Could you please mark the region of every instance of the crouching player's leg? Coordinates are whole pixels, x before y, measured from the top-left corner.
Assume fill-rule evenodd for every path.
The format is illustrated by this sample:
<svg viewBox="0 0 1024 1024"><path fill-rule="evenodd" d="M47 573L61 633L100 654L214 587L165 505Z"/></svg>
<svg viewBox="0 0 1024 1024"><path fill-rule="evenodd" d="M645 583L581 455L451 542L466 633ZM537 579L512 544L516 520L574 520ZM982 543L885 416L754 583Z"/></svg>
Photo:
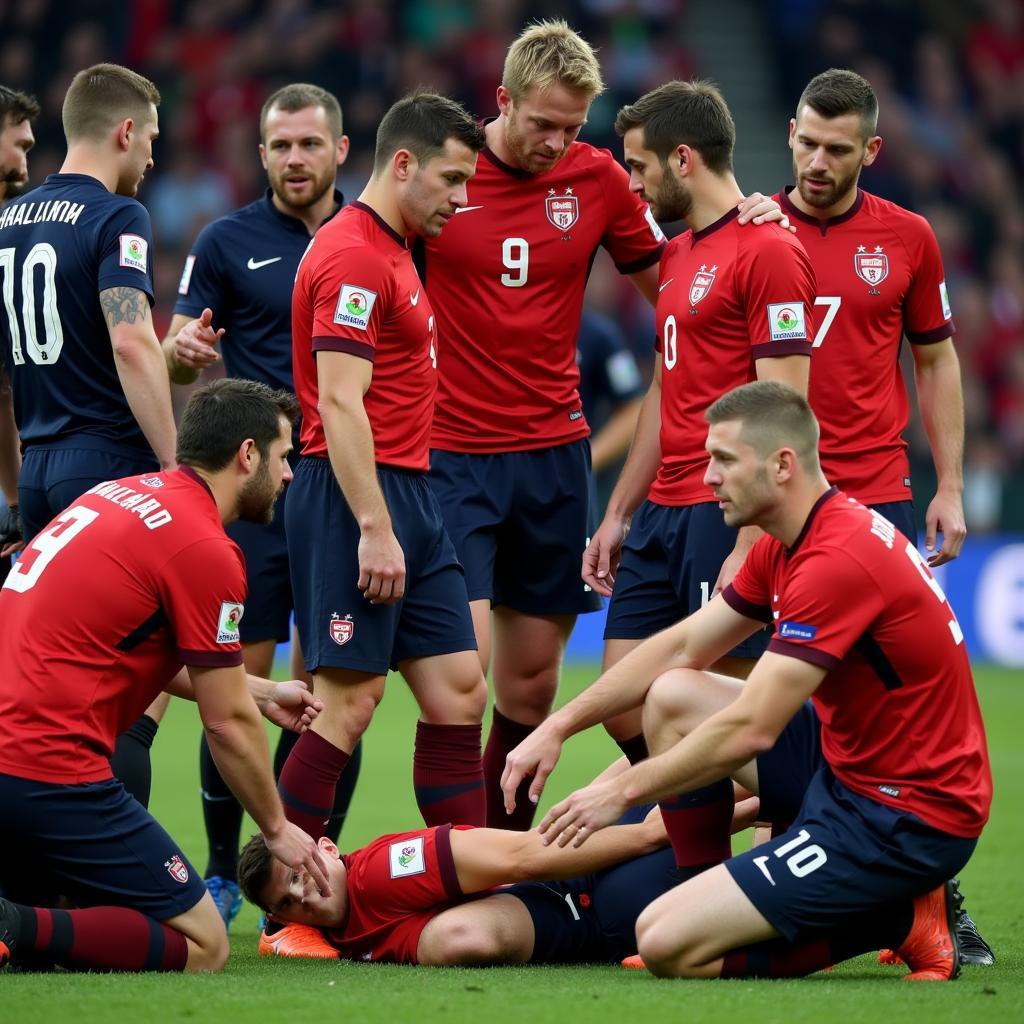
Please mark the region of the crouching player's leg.
<svg viewBox="0 0 1024 1024"><path fill-rule="evenodd" d="M122 971L218 971L227 961L229 947L224 924L201 878L163 828L114 779L85 785L53 785L0 774L0 805L7 820L19 822L6 837L0 857L0 888L6 898L0 900L0 966L10 959L31 969L34 964L55 964L75 970ZM62 909L39 905L41 879L47 893L78 909Z"/></svg>

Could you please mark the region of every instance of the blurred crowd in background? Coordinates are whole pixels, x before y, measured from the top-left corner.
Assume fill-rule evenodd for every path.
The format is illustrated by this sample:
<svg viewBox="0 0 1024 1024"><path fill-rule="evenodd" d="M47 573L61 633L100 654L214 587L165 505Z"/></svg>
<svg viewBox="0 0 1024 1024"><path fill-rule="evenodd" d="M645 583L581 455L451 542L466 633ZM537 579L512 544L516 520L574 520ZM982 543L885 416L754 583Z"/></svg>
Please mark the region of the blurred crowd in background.
<svg viewBox="0 0 1024 1024"><path fill-rule="evenodd" d="M256 150L260 107L269 92L290 81L311 81L336 93L353 150L338 182L349 201L368 178L377 121L395 98L422 86L456 97L478 116L493 116L505 49L527 20L563 16L598 49L609 90L595 104L581 138L621 151L611 127L617 107L671 78L717 75L702 59L700 38L687 30L695 7L707 0L475 0L129 0L0 0L0 83L35 94L42 105L30 167L32 186L59 167L64 149L59 110L74 71L102 60L123 63L155 80L163 96L155 165L138 196L153 215L158 332L168 324L184 258L201 225L257 197L266 185ZM1019 184L1024 172L1024 0L742 0L723 5L722 15L741 16L729 31L756 33L773 73L775 95L758 97L765 118L778 119L779 147L785 147L787 120L807 79L829 66L848 66L870 79L880 99L881 157L862 177L864 187L927 216L942 246L963 371L967 424L965 507L971 532L1024 528L1024 202ZM643 367L651 365L653 318L627 282L601 262L595 265L588 301L618 324ZM933 485L926 439L916 420L909 435L921 510ZM744 185L774 192L787 182L757 180Z"/></svg>

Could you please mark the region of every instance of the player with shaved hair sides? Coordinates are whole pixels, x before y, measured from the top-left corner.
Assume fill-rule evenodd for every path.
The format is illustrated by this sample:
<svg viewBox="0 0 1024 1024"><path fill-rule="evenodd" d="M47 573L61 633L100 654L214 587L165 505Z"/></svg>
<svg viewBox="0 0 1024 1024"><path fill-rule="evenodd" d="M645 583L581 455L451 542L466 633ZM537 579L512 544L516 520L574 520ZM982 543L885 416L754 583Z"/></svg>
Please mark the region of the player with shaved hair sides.
<svg viewBox="0 0 1024 1024"><path fill-rule="evenodd" d="M35 189L14 199L0 213L0 273L9 302L4 352L24 458L17 490L23 535L27 542L55 515L95 483L174 465L175 429L167 374L150 312L153 296L150 219L144 207L134 198L145 172L152 166L152 145L158 134L159 93L152 82L127 68L101 63L75 74L65 97L62 114L68 149L61 170ZM151 774L149 750L167 699L163 696L120 737L114 757L115 773L144 805L148 800Z"/></svg>
<svg viewBox="0 0 1024 1024"><path fill-rule="evenodd" d="M178 845L110 772L114 740L165 687L196 701L219 768L268 841L268 848L291 869L303 868L326 895L330 891L324 862L310 837L286 819L275 788L260 710L278 724L303 729L321 707L301 681L274 683L246 675L237 632L247 594L242 554L223 529L234 520L269 521L278 494L291 474L288 462L296 399L252 381L220 380L197 390L184 411L176 456L181 468L102 482L90 488L30 541L0 593L0 812L5 823L0 865L0 967L12 958L26 967L49 963L80 970L137 971L220 970L230 951L225 926L211 896ZM62 609L59 623L52 623L54 607Z"/></svg>
<svg viewBox="0 0 1024 1024"><path fill-rule="evenodd" d="M293 392L291 329L292 288L299 262L316 230L340 209L344 199L335 186L336 174L348 155L349 140L343 133L342 112L336 97L313 84L293 83L275 91L266 101L261 114L259 153L270 184L262 198L204 227L186 258L172 320L163 346L172 382L189 385L205 368L221 360L218 351L196 329L215 324L227 375L260 381ZM270 524L235 522L227 530L245 555L249 592L245 617L239 626L247 672L269 678L277 643L288 640L293 601L284 523L285 489ZM218 772L204 735L200 747L200 776L203 812L209 849L205 877L228 925L242 905L236 877L242 808ZM358 776L361 747L357 747L335 799L326 834L337 842ZM275 770L278 774L298 734L282 730L275 754ZM292 648L292 676L302 676L302 656L296 635ZM294 438L296 457L299 441L297 424Z"/></svg>
<svg viewBox="0 0 1024 1024"><path fill-rule="evenodd" d="M339 778L383 695L388 670L396 667L403 675L420 709L413 760L413 785L425 823L483 824L484 812L480 735L487 690L476 653L463 573L425 478L429 463L428 439L436 392L437 343L434 312L414 266L407 240L411 234L435 236L466 201L466 182L472 177L484 136L459 104L429 92L399 100L386 114L378 129L373 176L359 197L317 232L299 267L293 297L293 359L296 389L302 412L302 450L285 515L298 627L306 666L325 705L325 718L298 740L280 773L279 786L287 815L316 838L322 837Z"/></svg>
<svg viewBox="0 0 1024 1024"><path fill-rule="evenodd" d="M858 187L861 171L875 162L883 141L877 133L878 101L869 82L853 71L832 68L811 79L799 99L789 135L796 185L777 194L815 266L819 323L815 337L809 399L821 424L821 460L827 480L883 515L914 543L918 541L904 432L910 416L907 389L899 359L904 336L910 341L918 399L939 483L925 514L925 543L929 565L937 566L957 557L967 532L962 508L964 423L963 398L959 363L952 336L955 332L939 246L925 218ZM958 931L963 962L986 965L994 963L994 954L963 907L958 910Z"/></svg>

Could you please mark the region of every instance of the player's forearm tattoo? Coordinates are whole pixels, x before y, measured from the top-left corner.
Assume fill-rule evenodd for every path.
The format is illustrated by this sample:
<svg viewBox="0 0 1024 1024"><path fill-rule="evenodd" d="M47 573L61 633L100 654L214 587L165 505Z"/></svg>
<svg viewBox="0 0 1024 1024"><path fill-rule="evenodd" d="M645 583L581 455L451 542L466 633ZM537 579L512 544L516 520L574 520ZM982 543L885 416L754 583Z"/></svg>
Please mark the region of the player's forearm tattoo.
<svg viewBox="0 0 1024 1024"><path fill-rule="evenodd" d="M139 289L128 287L115 287L100 292L99 297L106 321L112 327L123 322L131 324L145 320L149 315L149 298Z"/></svg>

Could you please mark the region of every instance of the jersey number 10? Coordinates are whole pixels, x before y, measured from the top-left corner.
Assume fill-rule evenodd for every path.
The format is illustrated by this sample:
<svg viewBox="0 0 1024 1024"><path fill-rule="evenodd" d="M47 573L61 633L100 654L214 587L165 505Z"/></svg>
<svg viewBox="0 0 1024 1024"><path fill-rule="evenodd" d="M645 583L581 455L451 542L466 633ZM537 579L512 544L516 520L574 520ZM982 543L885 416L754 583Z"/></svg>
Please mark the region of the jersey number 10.
<svg viewBox="0 0 1024 1024"><path fill-rule="evenodd" d="M21 316L15 308L14 293L15 251L13 247L0 249L0 270L3 274L2 295L10 332L13 361L15 365L25 364L25 351L34 364L47 365L57 362L63 346L63 331L57 307L55 275L57 257L53 246L48 243L37 243L30 249L21 269ZM36 268L42 270L42 325L46 341L39 343L36 285ZM22 336L25 343L22 348Z"/></svg>

